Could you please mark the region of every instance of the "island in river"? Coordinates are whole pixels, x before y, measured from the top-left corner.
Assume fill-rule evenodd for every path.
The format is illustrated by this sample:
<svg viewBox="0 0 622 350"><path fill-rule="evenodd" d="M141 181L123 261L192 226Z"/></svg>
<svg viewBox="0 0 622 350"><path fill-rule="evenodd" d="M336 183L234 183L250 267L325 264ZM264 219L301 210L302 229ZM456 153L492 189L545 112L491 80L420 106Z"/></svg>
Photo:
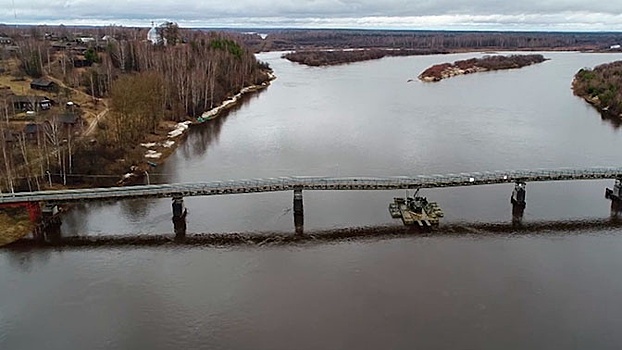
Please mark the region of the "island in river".
<svg viewBox="0 0 622 350"><path fill-rule="evenodd" d="M359 49L337 50L307 50L285 53L282 57L290 61L310 66L329 66L378 59L385 57L396 56L430 55L433 54L446 54L451 53L447 50L425 49L385 49L376 48L374 49Z"/></svg>
<svg viewBox="0 0 622 350"><path fill-rule="evenodd" d="M572 83L574 94L581 97L601 111L604 115L613 116L619 118L622 114L622 92L620 88L622 85L622 60L613 62L597 66L592 69L582 69L577 72Z"/></svg>
<svg viewBox="0 0 622 350"><path fill-rule="evenodd" d="M444 79L459 75L468 74L479 72L499 70L519 68L530 65L543 62L547 60L542 54L530 54L528 55L515 55L505 56L499 55L489 56L485 56L481 58L473 58L465 60L460 60L453 63L444 63L431 66L422 72L417 78L425 82L437 82Z"/></svg>

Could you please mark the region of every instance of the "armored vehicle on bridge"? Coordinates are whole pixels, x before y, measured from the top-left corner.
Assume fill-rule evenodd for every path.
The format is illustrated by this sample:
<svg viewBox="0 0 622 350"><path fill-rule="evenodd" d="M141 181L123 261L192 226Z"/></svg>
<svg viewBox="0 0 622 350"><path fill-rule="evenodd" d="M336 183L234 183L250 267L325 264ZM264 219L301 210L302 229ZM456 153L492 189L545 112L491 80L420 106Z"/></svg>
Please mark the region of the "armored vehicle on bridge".
<svg viewBox="0 0 622 350"><path fill-rule="evenodd" d="M421 228L430 228L438 226L440 218L444 216L443 212L439 205L435 202L428 202L426 197L417 196L418 191L412 196L406 196L405 198L395 197L393 203L389 203L389 212L393 218L401 218L405 226L417 226Z"/></svg>

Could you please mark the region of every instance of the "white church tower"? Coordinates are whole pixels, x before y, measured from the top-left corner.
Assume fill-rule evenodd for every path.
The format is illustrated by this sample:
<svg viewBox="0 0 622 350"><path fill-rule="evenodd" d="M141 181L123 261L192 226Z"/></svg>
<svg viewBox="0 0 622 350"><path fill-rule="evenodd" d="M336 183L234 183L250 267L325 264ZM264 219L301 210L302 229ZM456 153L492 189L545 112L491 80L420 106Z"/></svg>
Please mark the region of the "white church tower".
<svg viewBox="0 0 622 350"><path fill-rule="evenodd" d="M162 38L155 26L154 22L152 21L151 29L148 32L147 36L147 40L154 44L154 45L162 43Z"/></svg>

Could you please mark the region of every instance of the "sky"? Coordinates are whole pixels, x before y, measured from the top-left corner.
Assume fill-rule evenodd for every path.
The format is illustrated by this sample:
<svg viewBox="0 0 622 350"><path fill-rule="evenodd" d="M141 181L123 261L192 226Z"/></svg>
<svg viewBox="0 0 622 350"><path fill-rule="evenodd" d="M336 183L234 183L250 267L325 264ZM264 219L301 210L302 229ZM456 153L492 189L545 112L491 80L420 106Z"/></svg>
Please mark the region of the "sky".
<svg viewBox="0 0 622 350"><path fill-rule="evenodd" d="M622 31L622 0L589 1L585 0L197 0L193 1L173 0L0 0L0 23L9 24L121 25L148 27L151 21L173 21L184 27L212 27L271 28L275 27L393 29L550 31Z"/></svg>

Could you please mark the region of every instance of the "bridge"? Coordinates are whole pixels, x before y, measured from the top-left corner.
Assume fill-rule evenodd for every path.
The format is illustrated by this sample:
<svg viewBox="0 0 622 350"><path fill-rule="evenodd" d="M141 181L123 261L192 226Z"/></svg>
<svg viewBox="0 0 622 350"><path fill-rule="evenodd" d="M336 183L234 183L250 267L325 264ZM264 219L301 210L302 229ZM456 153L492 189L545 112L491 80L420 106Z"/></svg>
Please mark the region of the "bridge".
<svg viewBox="0 0 622 350"><path fill-rule="evenodd" d="M287 177L190 183L142 185L137 186L79 189L8 193L0 194L0 206L15 203L61 203L100 200L146 198L173 198L173 219L178 221L185 233L185 211L183 204L183 197L287 191L294 191L294 216L298 215L300 224L303 212L302 197L302 190L392 190L452 187L512 183L516 184L513 199L512 204L524 207L525 184L529 182L616 179L614 190L607 190L607 197L619 201L622 197L622 167L597 167L578 169L569 168L464 173L456 174L380 177Z"/></svg>
<svg viewBox="0 0 622 350"><path fill-rule="evenodd" d="M190 183L142 185L135 186L44 191L30 192L4 193L0 195L0 204L26 202L73 202L95 200L146 198L170 198L194 196L201 196L301 190L388 190L469 186L506 183L608 179L622 178L622 167L621 168L553 169L484 172L438 175L400 176L390 177L287 177Z"/></svg>

